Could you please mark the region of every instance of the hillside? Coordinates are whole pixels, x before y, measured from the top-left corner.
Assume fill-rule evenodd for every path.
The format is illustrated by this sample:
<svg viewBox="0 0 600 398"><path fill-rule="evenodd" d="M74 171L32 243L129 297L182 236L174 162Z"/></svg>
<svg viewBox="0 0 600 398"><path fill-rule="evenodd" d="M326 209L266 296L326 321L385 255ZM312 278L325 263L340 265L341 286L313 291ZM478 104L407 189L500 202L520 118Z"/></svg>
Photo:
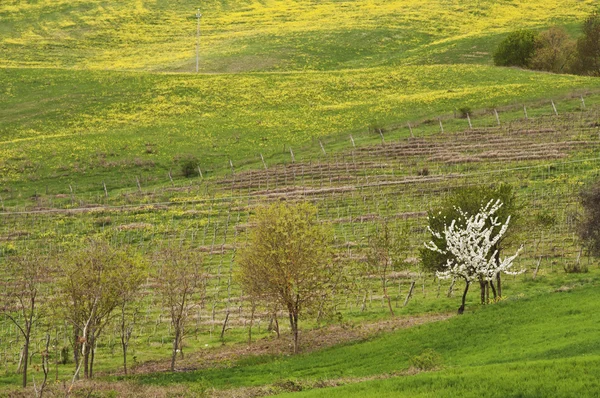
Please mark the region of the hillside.
<svg viewBox="0 0 600 398"><path fill-rule="evenodd" d="M62 191L76 184L84 192L106 183L117 188L130 186L136 175L152 185L165 180L169 169L177 178L180 159L192 156L210 173L229 169L229 159L237 166L250 162L260 167L259 154L268 158L332 135L364 132L372 126L412 123L447 115L461 108L489 108L562 96L575 90L597 88L597 80L492 67L490 53L502 35L516 26L538 29L554 24L565 25L576 34L576 22L590 11L594 1L551 2L517 1L499 3L492 1L449 2L434 0L425 2L393 1L311 2L282 1L260 2L203 2L201 68L201 75L147 72L191 72L195 66L195 5L190 2L132 2L70 1L2 2L0 16L4 22L0 32L0 84L0 166L3 189L19 190L24 198L52 188Z"/></svg>
<svg viewBox="0 0 600 398"><path fill-rule="evenodd" d="M574 37L580 33L580 22L597 5L591 0L437 0L275 1L210 0L201 3L200 73L195 74L196 3L190 1L10 0L0 3L0 277L9 281L5 263L26 250L53 254L50 264L96 238L130 250L151 264L139 297L128 310L135 315L129 354L130 376L121 374L120 327L116 319L109 321L94 349L96 381L77 382L74 397L94 391L100 396L258 396L305 391L299 396L427 396L432 385L436 396L584 396L595 390L599 353L595 344L597 261L586 254L575 232L582 210L578 193L600 176L600 79L492 66L491 54L499 41L514 29L562 26ZM332 227L335 254L343 268L344 281L332 295L332 314L301 319L301 355L291 356L286 312L251 304L239 285L236 254L247 244L256 207L282 201L315 203L319 222ZM520 211L507 252L524 245L515 265L525 273L503 279L504 301L483 306L471 290L465 316L455 317L463 281L441 280L422 269L418 253L428 238L427 214L459 187L512 185ZM201 253L202 288L196 295L176 372L167 372L173 326L156 287L155 251L166 246ZM41 347L47 332L52 338L52 391L61 394L73 377L73 326L53 307L61 304L51 297L44 320L34 329L30 373L41 381ZM378 278L364 267L368 242L385 220L407 234L406 268L390 274L390 316ZM4 317L0 319L0 393L17 393L23 344L17 328ZM46 288L55 293L61 274L49 273ZM425 370L414 366L420 359L432 362Z"/></svg>
<svg viewBox="0 0 600 398"><path fill-rule="evenodd" d="M25 3L15 0L9 0L0 5L0 16L4 22L0 35L2 53L0 65L11 66L158 71L193 71L195 67L196 8L200 5L202 14L201 71L223 73L273 70L325 70L359 68L389 65L458 63L489 63L491 50L501 35L516 27L542 28L550 24L568 24L582 19L594 5L594 0L545 1L525 0L496 1L492 0L446 1L441 0L407 1L358 0L354 1L316 1L308 3L294 0L242 1L221 1L211 0L200 3L187 0L178 2L131 0L112 2L98 0L56 1L43 0Z"/></svg>

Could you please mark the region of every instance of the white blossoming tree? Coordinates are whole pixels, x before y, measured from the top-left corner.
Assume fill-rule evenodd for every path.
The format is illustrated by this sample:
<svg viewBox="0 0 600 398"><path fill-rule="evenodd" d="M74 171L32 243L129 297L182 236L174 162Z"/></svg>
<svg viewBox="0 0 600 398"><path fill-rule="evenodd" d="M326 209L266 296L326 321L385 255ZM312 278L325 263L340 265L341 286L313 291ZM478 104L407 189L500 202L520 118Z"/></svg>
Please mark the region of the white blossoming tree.
<svg viewBox="0 0 600 398"><path fill-rule="evenodd" d="M516 275L524 271L511 271L514 259L518 256L522 247L512 256L501 259L494 248L496 244L506 232L510 221L510 215L503 224L494 216L503 205L500 200L492 200L476 214L470 216L461 209L457 209L461 217L465 220L464 227L457 226L457 220L453 220L450 225L445 225L441 233L429 229L432 236L445 241L446 247L442 249L432 241L424 244L427 249L443 254L450 255L442 270L435 273L440 279L463 279L466 284L462 299L462 304L457 313L462 314L464 310L466 297L470 284L475 280L490 282L501 273Z"/></svg>

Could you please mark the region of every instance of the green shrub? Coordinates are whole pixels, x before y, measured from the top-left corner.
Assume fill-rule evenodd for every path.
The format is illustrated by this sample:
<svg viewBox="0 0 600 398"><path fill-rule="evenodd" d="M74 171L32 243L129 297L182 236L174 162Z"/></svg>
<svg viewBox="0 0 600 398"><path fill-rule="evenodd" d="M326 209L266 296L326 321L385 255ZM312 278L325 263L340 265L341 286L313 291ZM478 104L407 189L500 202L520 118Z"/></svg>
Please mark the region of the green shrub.
<svg viewBox="0 0 600 398"><path fill-rule="evenodd" d="M511 33L501 42L493 55L495 65L500 66L509 66L528 67L533 56L534 55L537 35L533 31L527 30L519 30Z"/></svg>
<svg viewBox="0 0 600 398"><path fill-rule="evenodd" d="M535 46L535 52L531 60L530 65L531 69L541 70L556 73L567 73L571 70L572 66L575 61L575 41L571 39L566 30L561 27L553 27L542 32L537 36Z"/></svg>
<svg viewBox="0 0 600 398"><path fill-rule="evenodd" d="M198 173L198 168L199 164L197 159L195 158L187 158L182 161L181 166L181 172L183 176L189 178L197 175Z"/></svg>
<svg viewBox="0 0 600 398"><path fill-rule="evenodd" d="M436 369L441 367L442 363L442 358L440 354L431 349L427 349L421 354L413 357L409 359L409 363L411 367L421 370L426 371Z"/></svg>
<svg viewBox="0 0 600 398"><path fill-rule="evenodd" d="M470 107L465 106L458 109L458 110L460 118L465 118L472 113L472 111Z"/></svg>
<svg viewBox="0 0 600 398"><path fill-rule="evenodd" d="M578 260L577 262L572 263L568 263L562 267L566 273L587 273L589 270L587 265L581 264Z"/></svg>

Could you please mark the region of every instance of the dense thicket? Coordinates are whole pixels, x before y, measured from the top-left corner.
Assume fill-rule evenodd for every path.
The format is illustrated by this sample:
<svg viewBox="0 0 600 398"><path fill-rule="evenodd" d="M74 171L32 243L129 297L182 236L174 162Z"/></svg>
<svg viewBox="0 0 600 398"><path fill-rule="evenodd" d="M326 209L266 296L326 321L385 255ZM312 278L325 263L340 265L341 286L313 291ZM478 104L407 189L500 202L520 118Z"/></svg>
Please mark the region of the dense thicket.
<svg viewBox="0 0 600 398"><path fill-rule="evenodd" d="M528 30L518 30L510 33L505 39L501 41L493 55L495 66L514 66L556 73L569 73L596 76L600 76L600 14L594 12L584 21L581 28L582 34L577 40L571 38L567 31L561 27L552 27L547 30L538 33Z"/></svg>

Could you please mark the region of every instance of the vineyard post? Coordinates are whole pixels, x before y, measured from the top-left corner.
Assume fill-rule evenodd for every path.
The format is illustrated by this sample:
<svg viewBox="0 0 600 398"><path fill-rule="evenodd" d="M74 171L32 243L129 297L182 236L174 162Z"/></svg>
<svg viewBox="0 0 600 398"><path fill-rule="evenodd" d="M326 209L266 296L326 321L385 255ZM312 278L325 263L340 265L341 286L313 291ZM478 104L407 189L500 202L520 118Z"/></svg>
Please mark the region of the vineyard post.
<svg viewBox="0 0 600 398"><path fill-rule="evenodd" d="M349 136L352 143L352 145L355 149L356 145L355 142L352 135Z"/></svg>
<svg viewBox="0 0 600 398"><path fill-rule="evenodd" d="M580 97L582 105L582 109L585 110L586 108L585 101L583 95L580 96Z"/></svg>
<svg viewBox="0 0 600 398"><path fill-rule="evenodd" d="M444 131L444 130L441 118L439 119L440 131L443 135Z"/></svg>
<svg viewBox="0 0 600 398"><path fill-rule="evenodd" d="M260 157L265 170L267 170L267 166L263 156L261 152L260 155ZM268 179L268 177L266 178ZM268 184L268 180L267 181ZM267 188L268 190L268 187Z"/></svg>
<svg viewBox="0 0 600 398"><path fill-rule="evenodd" d="M407 125L409 129L410 133L410 137L413 138L414 138L413 130L411 125L410 122L407 122Z"/></svg>
<svg viewBox="0 0 600 398"><path fill-rule="evenodd" d="M558 115L557 109L553 100L551 100L551 104L554 112L557 117Z"/></svg>
<svg viewBox="0 0 600 398"><path fill-rule="evenodd" d="M496 109L494 109L494 113L496 118L497 124L499 126L501 125L499 117L499 115Z"/></svg>
<svg viewBox="0 0 600 398"><path fill-rule="evenodd" d="M323 145L321 140L319 140L319 144L322 151L323 155L326 155L326 152Z"/></svg>
<svg viewBox="0 0 600 398"><path fill-rule="evenodd" d="M469 129L472 129L473 128L472 125L471 119L469 113L466 113L467 118L469 126Z"/></svg>
<svg viewBox="0 0 600 398"><path fill-rule="evenodd" d="M410 287L405 300L403 304L403 308L404 306L405 308L409 301L412 296L412 293L414 289L416 283L417 282L413 280L411 283Z"/></svg>
<svg viewBox="0 0 600 398"><path fill-rule="evenodd" d="M525 105L523 105L523 109L525 118L527 121L528 119L527 109Z"/></svg>

